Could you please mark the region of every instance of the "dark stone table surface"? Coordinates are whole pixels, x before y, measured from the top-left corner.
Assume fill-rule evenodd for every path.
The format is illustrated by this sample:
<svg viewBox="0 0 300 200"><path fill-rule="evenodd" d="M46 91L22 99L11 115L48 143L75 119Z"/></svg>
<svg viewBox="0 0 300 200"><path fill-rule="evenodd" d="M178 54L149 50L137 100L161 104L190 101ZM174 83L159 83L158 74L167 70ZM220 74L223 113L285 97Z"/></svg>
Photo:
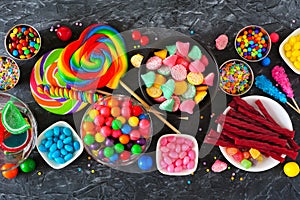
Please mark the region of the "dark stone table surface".
<svg viewBox="0 0 300 200"><path fill-rule="evenodd" d="M50 32L50 26L67 25L73 30L74 34L72 40L76 39L83 28L93 23L107 23L122 31L140 28L164 28L182 33L198 41L209 49L215 57L219 65L230 58L239 58L234 49L234 37L242 27L253 24L263 26L269 33L276 32L280 35L280 41L273 45L270 53L271 63L270 67L264 67L259 63L250 63L256 75L263 74L270 77L271 67L277 65L281 65L285 67L295 92L296 99L300 102L299 76L290 69L281 58L278 51L279 45L291 32L300 26L300 6L297 0L255 0L246 1L242 0L174 1L125 1L115 0L111 1L41 0L2 0L0 7L0 38L4 39L6 33L14 24L24 23L32 25L41 33L43 40L43 45L39 56L48 51L58 47L63 47L68 44L58 40L54 32ZM207 172L216 158L228 163L217 148L207 149L203 148L199 160L199 165L194 175L179 177L161 175L156 169L146 173L131 173L109 168L89 159L86 152L64 169L55 170L46 164L35 148L30 156L37 161L37 167L35 171L29 174L19 173L16 179L10 180L0 177L0 199L146 199L271 199L300 199L300 177L288 178L283 172L283 163L267 171L258 173L251 173L240 170L230 165L230 169L220 173ZM29 88L29 78L32 68L38 57L26 62L18 62L21 69L21 79L17 86L9 92L26 102L37 119L39 133L55 122L61 120L68 121L77 131L84 111L72 115L62 116L52 114L44 110L34 101ZM213 125L212 115L222 113L231 97L226 96L219 90L212 104L200 112L201 118L194 127L183 123L181 131L194 131L200 147L209 127ZM300 145L300 116L286 105L282 105L290 116L293 126L296 131L295 140ZM219 52L215 47L215 40L219 34L227 34L229 38L229 44L225 50ZM265 95L254 86L246 95ZM157 138L154 136L149 152L154 154ZM171 133L171 130L156 122L164 133ZM7 55L2 41L0 47L0 55ZM236 179L230 180L234 172ZM124 81L131 84L125 76ZM76 22L83 24L76 27Z"/></svg>

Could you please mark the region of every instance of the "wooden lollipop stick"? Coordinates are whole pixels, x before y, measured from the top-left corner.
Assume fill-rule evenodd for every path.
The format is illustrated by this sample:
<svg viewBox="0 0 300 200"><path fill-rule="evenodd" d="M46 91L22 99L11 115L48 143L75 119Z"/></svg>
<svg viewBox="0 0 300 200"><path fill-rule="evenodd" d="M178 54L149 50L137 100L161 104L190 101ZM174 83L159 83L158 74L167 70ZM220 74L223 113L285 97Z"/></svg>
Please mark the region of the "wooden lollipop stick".
<svg viewBox="0 0 300 200"><path fill-rule="evenodd" d="M288 102L287 103L288 107L289 106L299 114L300 114L300 111L298 110L292 105Z"/></svg>
<svg viewBox="0 0 300 200"><path fill-rule="evenodd" d="M142 99L130 88L122 81L120 80L119 82L122 87L138 100L149 112L151 110L151 106L150 106ZM180 131L177 129L164 118L159 114L156 112L151 112L159 119L172 130L176 133L179 134L180 134Z"/></svg>
<svg viewBox="0 0 300 200"><path fill-rule="evenodd" d="M300 112L299 106L298 105L294 98L291 98L298 111Z"/></svg>
<svg viewBox="0 0 300 200"><path fill-rule="evenodd" d="M101 90L96 90L96 92L107 96L113 95L111 93Z"/></svg>

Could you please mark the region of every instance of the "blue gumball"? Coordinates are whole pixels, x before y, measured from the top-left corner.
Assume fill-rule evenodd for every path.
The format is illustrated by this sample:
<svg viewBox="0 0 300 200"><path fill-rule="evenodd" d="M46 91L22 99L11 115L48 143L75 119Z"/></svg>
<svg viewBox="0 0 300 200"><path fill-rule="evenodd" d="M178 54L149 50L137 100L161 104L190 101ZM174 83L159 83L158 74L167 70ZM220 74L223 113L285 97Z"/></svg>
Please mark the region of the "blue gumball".
<svg viewBox="0 0 300 200"><path fill-rule="evenodd" d="M261 62L262 65L266 67L270 65L271 61L269 57L265 57L267 58L264 58Z"/></svg>
<svg viewBox="0 0 300 200"><path fill-rule="evenodd" d="M138 160L138 167L142 170L146 171L151 169L153 164L153 161L151 156L146 155L142 155Z"/></svg>

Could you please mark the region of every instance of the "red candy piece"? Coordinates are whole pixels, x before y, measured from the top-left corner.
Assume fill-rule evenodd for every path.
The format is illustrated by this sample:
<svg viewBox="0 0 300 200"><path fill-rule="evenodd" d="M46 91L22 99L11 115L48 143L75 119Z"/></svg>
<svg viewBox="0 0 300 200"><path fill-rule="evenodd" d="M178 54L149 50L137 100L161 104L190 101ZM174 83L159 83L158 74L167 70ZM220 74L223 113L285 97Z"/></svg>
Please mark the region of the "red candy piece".
<svg viewBox="0 0 300 200"><path fill-rule="evenodd" d="M103 126L101 129L101 134L106 137L110 136L112 134L112 130L111 130L110 126Z"/></svg>
<svg viewBox="0 0 300 200"><path fill-rule="evenodd" d="M135 40L140 40L141 39L141 35L140 31L136 30L135 29L132 33L132 39Z"/></svg>
<svg viewBox="0 0 300 200"><path fill-rule="evenodd" d="M178 56L176 55L172 55L170 56L169 56L163 60L163 64L169 67L173 67L176 63Z"/></svg>
<svg viewBox="0 0 300 200"><path fill-rule="evenodd" d="M105 118L101 115L97 115L94 120L94 124L98 126L102 126L104 124Z"/></svg>
<svg viewBox="0 0 300 200"><path fill-rule="evenodd" d="M128 160L130 158L131 154L129 151L123 151L120 155L120 159L123 160Z"/></svg>
<svg viewBox="0 0 300 200"><path fill-rule="evenodd" d="M213 164L211 168L213 172L221 172L227 169L227 163L223 162L219 160L216 160L214 164Z"/></svg>
<svg viewBox="0 0 300 200"><path fill-rule="evenodd" d="M104 107L102 107L100 111L100 114L104 117L109 117L111 112L110 108L106 106Z"/></svg>
<svg viewBox="0 0 300 200"><path fill-rule="evenodd" d="M142 46L145 46L149 44L149 40L148 36L143 36L140 38L140 42Z"/></svg>
<svg viewBox="0 0 300 200"><path fill-rule="evenodd" d="M244 158L243 153L240 151L239 150L236 154L232 155L233 159L240 163Z"/></svg>
<svg viewBox="0 0 300 200"><path fill-rule="evenodd" d="M130 139L136 141L134 140L138 140L139 139L141 135L139 131L140 130L135 130L135 129L131 131L129 135L130 135Z"/></svg>
<svg viewBox="0 0 300 200"><path fill-rule="evenodd" d="M112 135L111 133L112 137L117 138L119 138L122 134L121 130L112 130Z"/></svg>
<svg viewBox="0 0 300 200"><path fill-rule="evenodd" d="M279 35L275 32L274 32L270 34L270 38L272 43L277 43L279 40Z"/></svg>
<svg viewBox="0 0 300 200"><path fill-rule="evenodd" d="M213 86L214 78L215 74L214 76L214 73L209 73L204 79L204 80L203 84L205 84L209 86Z"/></svg>
<svg viewBox="0 0 300 200"><path fill-rule="evenodd" d="M71 38L72 34L72 32L70 28L65 26L62 26L58 28L56 33L59 39L63 41L67 41Z"/></svg>
<svg viewBox="0 0 300 200"><path fill-rule="evenodd" d="M180 64L183 65L187 70L190 63L185 59L181 57L180 57L176 60L176 64Z"/></svg>
<svg viewBox="0 0 300 200"><path fill-rule="evenodd" d="M139 121L139 127L142 129L148 129L150 126L150 121L147 119L143 119Z"/></svg>
<svg viewBox="0 0 300 200"><path fill-rule="evenodd" d="M106 126L111 126L112 125L112 121L115 119L112 117L107 117L105 123Z"/></svg>
<svg viewBox="0 0 300 200"><path fill-rule="evenodd" d="M132 113L134 116L138 116L143 113L143 108L142 110L141 106L137 105L134 105L132 108Z"/></svg>

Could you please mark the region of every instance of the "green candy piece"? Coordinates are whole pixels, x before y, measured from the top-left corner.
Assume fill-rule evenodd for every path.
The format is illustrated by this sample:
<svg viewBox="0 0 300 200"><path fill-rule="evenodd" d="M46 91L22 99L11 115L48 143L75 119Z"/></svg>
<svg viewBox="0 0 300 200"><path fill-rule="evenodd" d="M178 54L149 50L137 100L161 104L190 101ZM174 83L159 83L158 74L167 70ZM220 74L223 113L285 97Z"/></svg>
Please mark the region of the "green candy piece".
<svg viewBox="0 0 300 200"><path fill-rule="evenodd" d="M112 126L111 124L113 130L119 130L122 126L122 122L120 120L116 119L115 118L112 122Z"/></svg>
<svg viewBox="0 0 300 200"><path fill-rule="evenodd" d="M84 143L88 145L90 145L94 143L95 141L95 140L94 136L90 134L86 134L84 138Z"/></svg>
<svg viewBox="0 0 300 200"><path fill-rule="evenodd" d="M187 91L183 94L182 95L183 98L187 100L188 99L193 99L196 94L196 90L195 86L189 83L188 82L188 87Z"/></svg>
<svg viewBox="0 0 300 200"><path fill-rule="evenodd" d="M105 147L103 151L104 156L106 157L110 157L114 154L114 150L113 147Z"/></svg>
<svg viewBox="0 0 300 200"><path fill-rule="evenodd" d="M169 53L169 55L174 55L176 51L176 45L169 45L171 46L166 46L166 48Z"/></svg>
<svg viewBox="0 0 300 200"><path fill-rule="evenodd" d="M161 91L162 89L163 95L166 99L170 99L173 93L174 93L175 85L175 81L173 79L169 79L166 83L160 86Z"/></svg>
<svg viewBox="0 0 300 200"><path fill-rule="evenodd" d="M34 47L36 50L39 49L40 46L37 42L34 46Z"/></svg>
<svg viewBox="0 0 300 200"><path fill-rule="evenodd" d="M252 166L252 162L246 159L244 159L241 161L241 165L246 169L248 169Z"/></svg>
<svg viewBox="0 0 300 200"><path fill-rule="evenodd" d="M152 71L150 71L145 74L141 75L141 77L143 80L147 88L151 87L154 83L155 79L155 73Z"/></svg>
<svg viewBox="0 0 300 200"><path fill-rule="evenodd" d="M124 145L120 143L118 143L114 145L114 148L117 153L120 153L124 151Z"/></svg>
<svg viewBox="0 0 300 200"><path fill-rule="evenodd" d="M188 55L188 57L194 60L199 60L201 58L202 54L202 53L199 47L195 45L194 45Z"/></svg>
<svg viewBox="0 0 300 200"><path fill-rule="evenodd" d="M30 38L31 37L34 37L34 34L33 33L29 33Z"/></svg>
<svg viewBox="0 0 300 200"><path fill-rule="evenodd" d="M26 172L24 173L28 173L34 171L36 167L36 163L33 159L29 158L23 162L20 166L21 171Z"/></svg>
<svg viewBox="0 0 300 200"><path fill-rule="evenodd" d="M25 55L28 55L30 52L30 50L26 49L24 52Z"/></svg>
<svg viewBox="0 0 300 200"><path fill-rule="evenodd" d="M165 110L171 112L173 111L173 108L175 101L174 99L168 99L166 100L160 104L159 108L162 110Z"/></svg>
<svg viewBox="0 0 300 200"><path fill-rule="evenodd" d="M170 75L171 71L169 66L166 66L164 65L162 66L156 71L160 74L166 76Z"/></svg>
<svg viewBox="0 0 300 200"><path fill-rule="evenodd" d="M134 144L131 149L132 154L140 154L142 151L142 147L140 145L136 144Z"/></svg>

